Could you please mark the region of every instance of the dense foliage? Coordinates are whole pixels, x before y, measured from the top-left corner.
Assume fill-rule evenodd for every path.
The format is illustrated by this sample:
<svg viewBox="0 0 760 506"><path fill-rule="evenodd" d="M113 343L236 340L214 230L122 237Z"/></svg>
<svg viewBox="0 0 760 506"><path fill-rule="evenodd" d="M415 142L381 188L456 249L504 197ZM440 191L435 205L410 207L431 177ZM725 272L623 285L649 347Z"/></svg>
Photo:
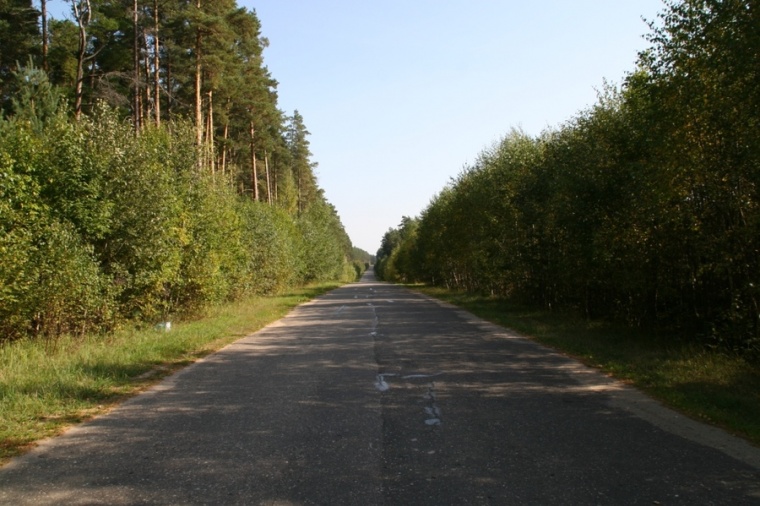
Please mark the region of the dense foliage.
<svg viewBox="0 0 760 506"><path fill-rule="evenodd" d="M297 111L289 118L277 108L275 85L261 59L265 45L255 13L238 8L234 1L70 0L73 21L49 20L27 0L0 1L0 97L4 111L0 121L0 341L27 335L48 337L107 329L128 318L154 322L251 293L272 293L297 284L334 279L353 280L359 273L356 254L337 214L318 187L303 118Z"/></svg>
<svg viewBox="0 0 760 506"><path fill-rule="evenodd" d="M378 273L390 280L421 280L456 288L524 298L554 308L575 308L591 318L611 318L681 330L685 335L738 349L759 348L760 338L760 40L760 7L749 0L686 0L668 1L658 23L651 24L650 49L640 55L638 68L627 76L621 89L605 88L595 105L559 127L534 138L516 130L488 149L436 197L418 219L407 219L386 234L378 256Z"/></svg>

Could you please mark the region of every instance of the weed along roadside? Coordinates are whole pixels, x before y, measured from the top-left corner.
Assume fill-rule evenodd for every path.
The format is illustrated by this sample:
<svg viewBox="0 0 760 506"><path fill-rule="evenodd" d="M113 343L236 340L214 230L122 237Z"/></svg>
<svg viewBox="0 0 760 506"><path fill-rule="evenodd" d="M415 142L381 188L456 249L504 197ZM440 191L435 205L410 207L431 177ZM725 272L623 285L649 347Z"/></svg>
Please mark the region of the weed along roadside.
<svg viewBox="0 0 760 506"><path fill-rule="evenodd" d="M24 339L4 344L0 348L0 387L4 395L0 399L0 464L32 447L39 440L59 434L70 426L107 411L120 402L138 393L168 375L210 353L281 318L296 306L337 287L338 283L326 283L292 290L277 296L250 298L210 310L204 318L185 322L172 322L171 328L123 329L108 335L92 335L79 338L64 337L51 341Z"/></svg>
<svg viewBox="0 0 760 506"><path fill-rule="evenodd" d="M744 438L756 445L760 445L760 366L745 356L710 350L692 343L660 338L644 331L584 320L570 314L553 312L512 303L504 299L477 295L418 285L408 285L413 289L463 308L484 319L509 328L629 383L667 405L695 419L715 425Z"/></svg>

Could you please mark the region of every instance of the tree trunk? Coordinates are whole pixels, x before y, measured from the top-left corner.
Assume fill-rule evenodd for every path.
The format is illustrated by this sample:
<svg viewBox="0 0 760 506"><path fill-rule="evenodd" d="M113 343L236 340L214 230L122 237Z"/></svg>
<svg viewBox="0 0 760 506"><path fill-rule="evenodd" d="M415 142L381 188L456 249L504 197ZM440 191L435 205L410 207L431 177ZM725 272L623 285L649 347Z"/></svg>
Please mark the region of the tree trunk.
<svg viewBox="0 0 760 506"><path fill-rule="evenodd" d="M135 132L139 133L141 125L140 80L140 50L139 37L138 14L138 0L133 0L132 6L133 10L133 18L132 18L134 34L133 41L133 61L134 73L133 78L134 82L133 89L133 119Z"/></svg>
<svg viewBox="0 0 760 506"><path fill-rule="evenodd" d="M154 113L156 126L160 126L161 122L160 91L160 54L159 29L158 0L154 0L153 6L154 24L154 77Z"/></svg>
<svg viewBox="0 0 760 506"><path fill-rule="evenodd" d="M209 164L212 175L215 173L215 155L214 140L213 105L213 90L208 90L208 110L206 130L206 143L207 163Z"/></svg>
<svg viewBox="0 0 760 506"><path fill-rule="evenodd" d="M174 100L172 92L173 72L172 61L170 57L165 63L166 73L166 81L167 85L166 89L167 103L166 113L168 118L171 119L173 110L173 105Z"/></svg>
<svg viewBox="0 0 760 506"><path fill-rule="evenodd" d="M267 195L267 200L270 207L272 204L271 186L270 175L268 160L268 155L265 150L265 167L266 173Z"/></svg>
<svg viewBox="0 0 760 506"><path fill-rule="evenodd" d="M227 143L229 135L229 121L226 121L224 125L223 134L223 143L221 156L220 169L223 176L226 172L226 168L227 150L228 152Z"/></svg>
<svg viewBox="0 0 760 506"><path fill-rule="evenodd" d="M78 27L79 35L79 40L77 56L77 65L75 89L74 115L76 122L80 120L82 111L83 95L84 67L87 45L87 28L91 19L91 8L89 0L84 0L84 4L85 10L83 11L79 0L71 0L75 18Z"/></svg>
<svg viewBox="0 0 760 506"><path fill-rule="evenodd" d="M195 53L195 71L194 80L195 91L195 115L196 137L196 142L199 147L203 141L202 99L201 92L202 78L201 74L202 70L201 58L202 46L202 35L199 27L197 28ZM199 10L201 7L201 0L197 0L196 6Z"/></svg>
<svg viewBox="0 0 760 506"><path fill-rule="evenodd" d="M145 57L143 63L145 76L143 84L145 91L141 96L144 96L144 104L142 108L141 123L144 127L148 121L153 117L155 101L153 98L152 78L153 70L151 69L150 52L150 45L149 38L143 30L143 40L145 53Z"/></svg>
<svg viewBox="0 0 760 506"><path fill-rule="evenodd" d="M251 166L252 173L251 174L252 192L254 201L259 201L258 183L258 179L256 162L255 149L255 130L254 125L252 120L250 123L250 144Z"/></svg>
<svg viewBox="0 0 760 506"><path fill-rule="evenodd" d="M276 169L273 173L273 178L274 198L274 202L278 202L278 184L277 171Z"/></svg>
<svg viewBox="0 0 760 506"><path fill-rule="evenodd" d="M49 72L48 57L48 36L47 13L47 0L41 0L41 18L42 40L42 67L45 72Z"/></svg>

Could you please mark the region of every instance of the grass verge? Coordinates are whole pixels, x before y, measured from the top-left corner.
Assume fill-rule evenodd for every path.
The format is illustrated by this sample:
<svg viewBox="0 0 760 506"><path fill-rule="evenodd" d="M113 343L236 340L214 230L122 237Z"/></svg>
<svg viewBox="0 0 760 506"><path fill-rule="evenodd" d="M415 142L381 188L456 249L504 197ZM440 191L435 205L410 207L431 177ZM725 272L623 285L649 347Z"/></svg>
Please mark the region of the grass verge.
<svg viewBox="0 0 760 506"><path fill-rule="evenodd" d="M760 446L760 364L751 362L741 356L713 351L668 335L658 335L635 329L597 322L589 322L573 315L551 312L513 303L507 300L415 285L414 289L463 308L484 319L512 329L633 385L669 406L690 416L723 428Z"/></svg>
<svg viewBox="0 0 760 506"><path fill-rule="evenodd" d="M206 317L195 321L173 324L171 331L167 332L152 329L125 329L106 336L89 336L81 338L64 338L53 341L21 340L0 346L0 464L21 453L41 439L59 434L68 426L104 412L126 398L144 389L170 373L280 318L296 306L340 285L322 284L294 290L279 296L252 298L210 310Z"/></svg>

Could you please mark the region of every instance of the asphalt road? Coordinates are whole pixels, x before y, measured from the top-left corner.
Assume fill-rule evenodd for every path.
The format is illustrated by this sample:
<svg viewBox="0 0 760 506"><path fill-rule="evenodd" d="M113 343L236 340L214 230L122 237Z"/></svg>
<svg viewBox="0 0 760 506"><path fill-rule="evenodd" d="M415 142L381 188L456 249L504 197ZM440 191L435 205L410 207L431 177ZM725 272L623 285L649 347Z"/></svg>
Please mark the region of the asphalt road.
<svg viewBox="0 0 760 506"><path fill-rule="evenodd" d="M400 287L378 283L368 274L361 283L348 285L300 307L280 321L187 368L110 413L75 428L0 469L0 504L175 504L338 505L601 504L630 505L760 504L760 451L738 439L675 414L643 396L571 360L469 314Z"/></svg>

